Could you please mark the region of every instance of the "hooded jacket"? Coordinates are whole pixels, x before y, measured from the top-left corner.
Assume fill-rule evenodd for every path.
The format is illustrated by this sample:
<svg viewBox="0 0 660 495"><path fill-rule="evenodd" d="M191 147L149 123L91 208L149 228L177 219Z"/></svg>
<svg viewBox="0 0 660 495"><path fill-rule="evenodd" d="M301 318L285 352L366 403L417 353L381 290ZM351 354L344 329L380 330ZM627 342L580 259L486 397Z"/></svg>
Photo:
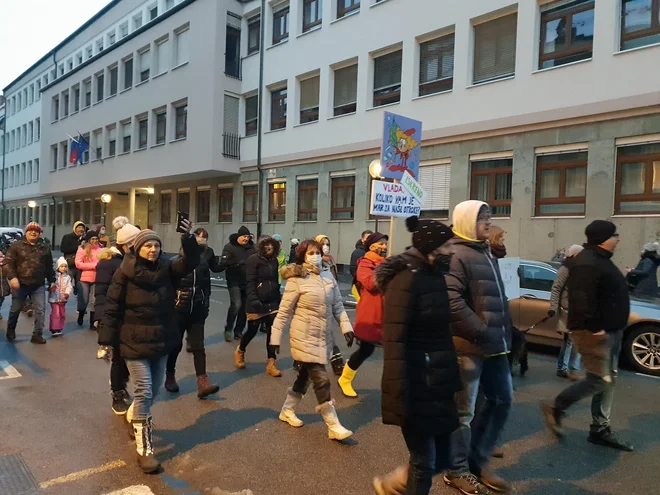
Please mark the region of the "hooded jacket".
<svg viewBox="0 0 660 495"><path fill-rule="evenodd" d="M658 296L658 286L657 271L660 264L660 258L656 251L646 251L643 254L636 268L627 273L626 279L629 285L632 286L631 293L637 296L650 298Z"/></svg>
<svg viewBox="0 0 660 495"><path fill-rule="evenodd" d="M381 342L382 337L383 319L383 296L380 290L376 284L376 277L375 272L377 267L386 259L372 252L369 252L358 261L358 265L356 277L356 281L360 288L360 299L357 305L355 321L354 326L355 336L362 341L373 343Z"/></svg>
<svg viewBox="0 0 660 495"><path fill-rule="evenodd" d="M161 256L157 261L150 262L131 253L126 255L120 266L115 273L107 294L103 317L99 326L98 335L98 345L114 346L118 340L120 344L120 355L126 359L155 359L167 355L181 343L181 338L174 309L175 289L180 279L193 271L199 262L199 249L194 236L185 236L182 240L184 256L174 262Z"/></svg>
<svg viewBox="0 0 660 495"><path fill-rule="evenodd" d="M261 315L268 314L278 309L281 297L279 278L279 264L278 257L274 252L271 257L267 257L265 253L265 246L273 242L272 238L266 237L259 242L257 252L248 258L246 266L247 282L247 291L246 312Z"/></svg>
<svg viewBox="0 0 660 495"><path fill-rule="evenodd" d="M175 304L175 309L178 313L195 314L204 320L208 317L210 305L211 283L210 271L218 272L222 271L217 256L215 256L213 249L207 246L199 246L200 257L200 261L195 270L184 277L180 280L177 286ZM181 257L181 253L172 259L173 262L177 260Z"/></svg>
<svg viewBox="0 0 660 495"><path fill-rule="evenodd" d="M463 202L456 206L453 216L454 225L453 230L456 235L455 252L451 259L450 270L446 276L451 312L451 327L456 349L459 354L472 354L490 356L511 352L511 316L497 260L493 257L486 242L477 240L476 226L479 209L487 203L472 200Z"/></svg>
<svg viewBox="0 0 660 495"><path fill-rule="evenodd" d="M281 269L282 278L287 281L277 315L272 328L271 345L281 346L282 334L290 326L290 341L292 358L297 361L307 363L327 364L334 343L331 322L336 319L344 335L353 331L350 321L344 309L340 290L334 278L320 275L318 268L307 265L290 264Z"/></svg>
<svg viewBox="0 0 660 495"><path fill-rule="evenodd" d="M22 286L31 287L36 287L43 286L45 279L50 284L54 283L55 277L52 253L50 248L47 244L39 242L31 244L25 239L12 243L5 257L6 267L6 276L8 279L17 278Z"/></svg>
<svg viewBox="0 0 660 495"><path fill-rule="evenodd" d="M59 272L59 266L63 264L68 266L67 260L63 257L59 257L55 266L55 290L49 292L48 303L65 303L69 298L73 290L73 285L71 277L65 272L63 273Z"/></svg>
<svg viewBox="0 0 660 495"><path fill-rule="evenodd" d="M76 221L73 226L73 232L63 235L60 245L60 249L68 263L70 269L75 267L75 257L78 249L84 238L84 234L81 236L75 233L76 228L81 225L85 228L85 224L81 221Z"/></svg>
<svg viewBox="0 0 660 495"><path fill-rule="evenodd" d="M367 250L360 238L355 245L355 250L352 252L350 262L350 273L353 278L357 277L356 276L358 265L358 260L366 255Z"/></svg>
<svg viewBox="0 0 660 495"><path fill-rule="evenodd" d="M96 266L99 260L97 256L102 248L101 244L90 246L90 255L88 259L85 247L79 247L75 257L75 262L76 268L81 271L80 278L80 282L94 283L96 279Z"/></svg>
<svg viewBox="0 0 660 495"><path fill-rule="evenodd" d="M239 287L244 288L247 286L246 271L246 263L248 258L256 252L255 246L253 241L250 239L246 245L240 245L237 240L239 236L243 235L241 229L245 229L249 235L249 232L247 228L241 226L238 233L232 234L229 238L229 242L224 246L220 262L221 269L226 271L226 279L228 287Z"/></svg>
<svg viewBox="0 0 660 495"><path fill-rule="evenodd" d="M415 248L410 248L402 254L388 258L379 265L375 272L377 286L384 295L383 335L382 340L384 358L382 380L382 417L385 424L419 428L428 435L453 432L458 425L454 394L461 389L457 359L450 329L450 313L448 295L443 273Z"/></svg>
<svg viewBox="0 0 660 495"><path fill-rule="evenodd" d="M114 274L122 263L124 257L122 252L114 247L101 249L97 253L97 258L100 260L96 266L95 293L95 302L94 307L96 316L100 321L103 317L103 312L105 308L106 295Z"/></svg>

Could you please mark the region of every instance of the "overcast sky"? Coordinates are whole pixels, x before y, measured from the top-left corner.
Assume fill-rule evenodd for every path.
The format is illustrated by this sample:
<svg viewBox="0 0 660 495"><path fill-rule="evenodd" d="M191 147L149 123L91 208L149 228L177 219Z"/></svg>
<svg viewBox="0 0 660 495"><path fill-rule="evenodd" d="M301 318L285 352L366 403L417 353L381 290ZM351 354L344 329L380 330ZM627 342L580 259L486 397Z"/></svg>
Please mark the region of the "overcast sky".
<svg viewBox="0 0 660 495"><path fill-rule="evenodd" d="M110 0L0 0L1 7L0 18L0 91L58 44L107 4Z"/></svg>

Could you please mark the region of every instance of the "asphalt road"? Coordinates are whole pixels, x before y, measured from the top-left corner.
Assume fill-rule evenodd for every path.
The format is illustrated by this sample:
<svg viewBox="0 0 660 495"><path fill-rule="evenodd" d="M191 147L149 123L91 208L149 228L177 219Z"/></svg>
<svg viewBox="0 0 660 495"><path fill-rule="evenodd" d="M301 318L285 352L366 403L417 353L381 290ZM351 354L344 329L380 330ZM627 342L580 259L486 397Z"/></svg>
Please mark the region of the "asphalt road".
<svg viewBox="0 0 660 495"><path fill-rule="evenodd" d="M134 449L122 420L111 413L107 364L96 359L96 333L76 326L74 302L70 302L65 335L41 347L29 343L32 321L21 315L17 344L9 344L0 338L0 457L19 453L46 495L105 494L137 485L146 485L155 494L267 495L370 494L372 476L385 472L406 461L406 450L398 429L381 424L379 384L381 367L380 352L362 366L354 383L360 396L357 400L344 398L335 384L332 389L341 422L356 432L349 445L328 441L322 419L314 412L315 400L312 393L303 400L299 415L307 425L297 430L280 422L277 417L288 386L295 380L287 344L278 363L285 375L280 379L265 376L265 338L260 334L247 350L247 370L235 370L232 355L234 344L223 343L222 330L228 302L225 289L215 289L207 329L208 374L222 388L214 399L198 401L191 355L181 353L178 370L181 393L175 396L162 390L153 409L157 450L165 468L161 475L144 476L136 466ZM567 437L562 444L552 440L544 428L538 409L539 400L555 395L568 383L554 376L554 356L535 352L530 361L530 371L524 379L515 378L516 400L502 442L506 458L492 462L495 469L514 484L515 493L531 495L618 494L659 494L657 464L660 453L660 380L624 371L619 381L613 415L614 427L637 447L635 453L620 453L586 443L589 414L588 403L580 404L567 419ZM434 495L455 493L438 480L432 491ZM149 493L146 488L133 488L125 493ZM0 495L17 495L6 491L0 485ZM2 311L7 316L8 301Z"/></svg>

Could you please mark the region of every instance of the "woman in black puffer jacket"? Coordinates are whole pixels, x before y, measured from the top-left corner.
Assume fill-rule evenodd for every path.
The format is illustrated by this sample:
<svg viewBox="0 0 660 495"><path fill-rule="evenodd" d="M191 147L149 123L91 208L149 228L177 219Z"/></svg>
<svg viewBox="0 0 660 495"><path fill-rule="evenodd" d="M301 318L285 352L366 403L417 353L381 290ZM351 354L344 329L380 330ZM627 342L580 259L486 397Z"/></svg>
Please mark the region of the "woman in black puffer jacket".
<svg viewBox="0 0 660 495"><path fill-rule="evenodd" d="M405 493L409 495L426 495L430 492L433 476L449 466L450 434L459 424L453 395L461 388L456 354L449 325L450 319L449 299L444 276L448 269L452 248L444 244L453 237L452 229L439 222L412 217L407 220L408 229L413 233L413 246L400 255L391 257L382 262L376 270L376 282L384 297L383 334L382 417L384 423L400 427L410 453L410 467L402 467L382 478L373 479L377 493Z"/></svg>
<svg viewBox="0 0 660 495"><path fill-rule="evenodd" d="M254 337L261 325L265 325L267 337L266 342L268 362L266 372L269 376L282 377L281 373L276 366L276 356L274 351L270 346L271 328L277 314L281 298L279 279L278 258L281 243L271 237L265 237L259 242L257 252L249 257L246 264L247 282L247 296L246 309L248 324L248 328L234 354L236 367L240 369L245 368L245 353L247 346Z"/></svg>
<svg viewBox="0 0 660 495"><path fill-rule="evenodd" d="M204 398L219 391L219 387L211 383L206 371L206 359L204 343L205 322L209 314L211 287L210 269L215 272L220 271L218 258L207 244L208 240L208 233L203 227L195 230L195 239L199 247L200 257L200 263L194 271L181 279L178 284L176 292L175 309L181 338L178 345L170 354L167 361L165 387L169 392L178 393L179 387L176 381L175 373L176 361L182 349L183 336L187 333L188 350L193 354L194 365L197 378L198 398ZM179 258L175 257L173 261Z"/></svg>
<svg viewBox="0 0 660 495"><path fill-rule="evenodd" d="M153 399L162 385L165 372L166 356L181 342L174 309L175 290L179 280L194 270L199 263L199 249L194 237L189 234L191 224L185 220L181 225L188 231L182 236L183 256L174 262L161 257L161 240L153 230L143 230L136 236L133 249L125 257L115 274L107 293L103 318L99 326L98 342L102 347L101 354L112 355L112 346L119 339L120 353L125 360L134 384L134 400L126 415L135 436L138 455L138 464L145 473L156 472L160 466L154 455L152 438L153 432L151 409Z"/></svg>

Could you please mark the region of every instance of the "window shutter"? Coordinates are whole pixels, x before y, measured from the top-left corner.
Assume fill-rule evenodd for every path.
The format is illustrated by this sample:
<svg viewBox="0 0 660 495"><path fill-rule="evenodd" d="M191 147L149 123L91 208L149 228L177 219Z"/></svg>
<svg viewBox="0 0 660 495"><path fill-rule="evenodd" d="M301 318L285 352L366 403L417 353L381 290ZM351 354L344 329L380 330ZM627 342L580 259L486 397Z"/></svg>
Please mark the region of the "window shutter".
<svg viewBox="0 0 660 495"><path fill-rule="evenodd" d="M227 133L238 134L239 116L238 118L239 108L239 99L225 94L224 105L224 132Z"/></svg>
<svg viewBox="0 0 660 495"><path fill-rule="evenodd" d="M258 96L252 96L247 98L246 99L246 111L245 109L246 114L245 118L247 122L248 121L258 118Z"/></svg>
<svg viewBox="0 0 660 495"><path fill-rule="evenodd" d="M420 44L420 83L426 83L450 77L453 77L454 63L454 32L452 34Z"/></svg>
<svg viewBox="0 0 660 495"><path fill-rule="evenodd" d="M401 83L402 60L402 51L400 50L374 59L374 90L378 90L392 86L397 85Z"/></svg>
<svg viewBox="0 0 660 495"><path fill-rule="evenodd" d="M109 129L108 130L108 140L111 141L116 140L116 128L114 127Z"/></svg>
<svg viewBox="0 0 660 495"><path fill-rule="evenodd" d="M305 110L319 107L319 101L320 77L317 76L312 78L304 80L300 82L301 95L300 100L300 109Z"/></svg>
<svg viewBox="0 0 660 495"><path fill-rule="evenodd" d="M358 66L355 65L335 70L334 93L334 107L341 106L357 102L357 76Z"/></svg>
<svg viewBox="0 0 660 495"><path fill-rule="evenodd" d="M151 51L147 50L139 54L140 66L140 72L151 69L150 68L150 52Z"/></svg>
<svg viewBox="0 0 660 495"><path fill-rule="evenodd" d="M158 74L161 74L168 70L169 52L169 41L165 41L158 45L157 49L158 57Z"/></svg>
<svg viewBox="0 0 660 495"><path fill-rule="evenodd" d="M441 165L424 166L420 167L420 172L419 183L427 194L426 200L422 210L449 210L451 165Z"/></svg>
<svg viewBox="0 0 660 495"><path fill-rule="evenodd" d="M129 121L129 123L124 123L122 129L123 137L130 137L132 133L132 125Z"/></svg>
<svg viewBox="0 0 660 495"><path fill-rule="evenodd" d="M517 12L479 25L474 27L475 36L474 71L473 81L477 83L492 80L515 74L516 42Z"/></svg>
<svg viewBox="0 0 660 495"><path fill-rule="evenodd" d="M227 25L230 26L239 30L241 29L241 19L234 16L228 13L227 18Z"/></svg>
<svg viewBox="0 0 660 495"><path fill-rule="evenodd" d="M188 44L190 29L186 29L178 33L175 38L176 42L176 61L177 65L181 64L189 60L188 48Z"/></svg>

